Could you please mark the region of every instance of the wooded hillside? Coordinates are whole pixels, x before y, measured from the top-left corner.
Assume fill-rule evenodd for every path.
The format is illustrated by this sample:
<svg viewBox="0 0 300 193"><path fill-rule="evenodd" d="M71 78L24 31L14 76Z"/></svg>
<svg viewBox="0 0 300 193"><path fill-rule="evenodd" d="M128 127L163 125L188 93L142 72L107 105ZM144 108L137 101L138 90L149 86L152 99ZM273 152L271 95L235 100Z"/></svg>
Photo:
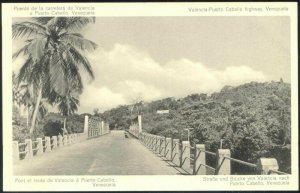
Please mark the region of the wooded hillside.
<svg viewBox="0 0 300 193"><path fill-rule="evenodd" d="M191 139L197 141L197 143L205 143L208 150L215 151L219 148L221 139L223 139L222 147L231 149L232 157L255 163L259 157L275 157L279 162L282 171L290 172L290 150L291 128L291 89L290 84L282 82L271 82L261 83L253 82L241 85L236 87L226 86L219 92L214 93L209 96L202 93L193 94L181 99L167 98L147 103L140 103L137 110L137 105L126 105L118 107L97 115L110 122L111 129L125 129L129 127L132 118L139 113L136 111L141 111L143 122L143 130L153 134L168 136L172 136L186 140L188 135L184 128L194 128L191 131ZM169 110L169 114L158 114L156 110Z"/></svg>

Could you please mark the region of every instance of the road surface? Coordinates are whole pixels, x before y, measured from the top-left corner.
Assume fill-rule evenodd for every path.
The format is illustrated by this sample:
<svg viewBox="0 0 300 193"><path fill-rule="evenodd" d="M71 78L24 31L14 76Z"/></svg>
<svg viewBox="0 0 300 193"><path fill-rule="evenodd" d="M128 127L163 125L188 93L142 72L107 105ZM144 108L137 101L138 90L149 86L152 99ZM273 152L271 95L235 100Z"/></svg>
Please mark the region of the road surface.
<svg viewBox="0 0 300 193"><path fill-rule="evenodd" d="M131 137L127 138L124 137L124 131L112 131L111 133L100 137L73 144L39 156L36 156L31 159L18 161L14 165L14 174L17 175L171 175L180 174L180 172L175 168L141 144L141 142L136 139Z"/></svg>

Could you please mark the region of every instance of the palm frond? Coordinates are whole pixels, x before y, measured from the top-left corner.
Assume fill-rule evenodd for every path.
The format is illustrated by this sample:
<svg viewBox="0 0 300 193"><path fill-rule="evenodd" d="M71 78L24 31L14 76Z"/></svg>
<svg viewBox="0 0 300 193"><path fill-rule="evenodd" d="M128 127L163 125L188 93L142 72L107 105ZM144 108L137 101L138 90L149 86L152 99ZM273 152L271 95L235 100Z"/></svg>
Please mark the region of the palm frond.
<svg viewBox="0 0 300 193"><path fill-rule="evenodd" d="M64 67L63 61L61 59L58 53L54 53L50 61L49 69L50 85L53 90L57 93L62 96L65 96L68 90L68 81L66 75L66 70Z"/></svg>
<svg viewBox="0 0 300 193"><path fill-rule="evenodd" d="M17 51L13 54L12 58L15 59L22 53L25 55L27 55L29 52L28 47L29 49L30 44L28 44L26 45Z"/></svg>
<svg viewBox="0 0 300 193"><path fill-rule="evenodd" d="M96 49L97 48L97 44L92 41L85 39L81 34L75 33L66 33L62 35L61 35L60 39L66 43L66 44L70 44L76 48L81 50L84 51L92 51Z"/></svg>
<svg viewBox="0 0 300 193"><path fill-rule="evenodd" d="M94 80L94 75L92 69L92 68L87 58L82 55L77 49L70 44L68 44L69 46L69 51L72 56L74 60L75 61L80 65L84 66L83 67Z"/></svg>
<svg viewBox="0 0 300 193"><path fill-rule="evenodd" d="M48 51L45 48L47 43L47 39L49 39L46 37L40 37L42 38L37 38L32 41L31 42L28 47L27 49L28 49L27 51L29 52L31 56L34 61L40 61L43 56L44 58L45 52L46 51Z"/></svg>
<svg viewBox="0 0 300 193"><path fill-rule="evenodd" d="M30 58L27 58L27 59L20 69L18 74L16 78L17 82L17 84L19 84L23 81L27 80L30 75L30 74L32 67L33 62L32 58L28 57Z"/></svg>
<svg viewBox="0 0 300 193"><path fill-rule="evenodd" d="M12 25L12 37L14 38L27 36L28 38L31 35L45 35L46 33L46 28L43 26L39 24L31 22L23 22L19 23L16 23Z"/></svg>
<svg viewBox="0 0 300 193"><path fill-rule="evenodd" d="M66 26L65 27L66 30L69 31L74 31L82 29L83 27L90 23L95 23L95 17L71 17L73 18L69 18L69 20Z"/></svg>
<svg viewBox="0 0 300 193"><path fill-rule="evenodd" d="M59 111L65 116L67 116L74 113L77 109L78 108L79 100L69 92L66 96L62 97L59 98L58 105Z"/></svg>
<svg viewBox="0 0 300 193"><path fill-rule="evenodd" d="M46 77L48 72L49 58L47 55L43 55L43 57L38 61L34 61L30 74L30 75L27 80L28 82L32 84L38 85L43 82L42 81L45 75Z"/></svg>
<svg viewBox="0 0 300 193"><path fill-rule="evenodd" d="M61 59L65 65L67 70L67 77L69 80L70 91L74 89L77 92L81 93L83 88L83 85L77 62L76 62L72 56L69 51L66 50L65 52L60 54Z"/></svg>

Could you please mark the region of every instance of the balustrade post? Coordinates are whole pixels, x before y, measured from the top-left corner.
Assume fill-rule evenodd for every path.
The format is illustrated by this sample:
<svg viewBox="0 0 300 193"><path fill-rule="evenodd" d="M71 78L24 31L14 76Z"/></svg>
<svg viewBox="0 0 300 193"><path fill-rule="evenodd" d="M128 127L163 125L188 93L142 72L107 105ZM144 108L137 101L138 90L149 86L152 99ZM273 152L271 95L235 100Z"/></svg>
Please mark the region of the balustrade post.
<svg viewBox="0 0 300 193"><path fill-rule="evenodd" d="M102 135L101 128L101 123L99 121L98 126L98 133L99 131L98 135L101 136Z"/></svg>
<svg viewBox="0 0 300 193"><path fill-rule="evenodd" d="M156 148L157 140L156 136L152 135L153 141L153 143L152 150L154 150L155 152Z"/></svg>
<svg viewBox="0 0 300 193"><path fill-rule="evenodd" d="M157 138L156 149L156 153L159 153L160 151L161 141L161 137L159 136L155 137Z"/></svg>
<svg viewBox="0 0 300 193"><path fill-rule="evenodd" d="M151 133L150 136L150 140L151 138L150 143L150 147L152 150L153 146L153 141L154 139Z"/></svg>
<svg viewBox="0 0 300 193"><path fill-rule="evenodd" d="M140 137L139 140L143 143L144 142L143 133L140 133Z"/></svg>
<svg viewBox="0 0 300 193"><path fill-rule="evenodd" d="M86 114L84 122L84 133L87 139L89 136L89 118Z"/></svg>
<svg viewBox="0 0 300 193"><path fill-rule="evenodd" d="M165 157L169 160L171 161L172 157L172 152L171 154L172 150L172 138L166 138L166 148Z"/></svg>
<svg viewBox="0 0 300 193"><path fill-rule="evenodd" d="M150 133L149 135L149 145L148 145L150 149L152 146L152 137Z"/></svg>
<svg viewBox="0 0 300 193"><path fill-rule="evenodd" d="M68 144L71 145L73 143L72 138L72 134L69 134L68 137Z"/></svg>
<svg viewBox="0 0 300 193"><path fill-rule="evenodd" d="M25 139L25 145L26 143L25 151L26 151L24 159L32 158L33 156L32 144L32 140L30 139Z"/></svg>
<svg viewBox="0 0 300 193"><path fill-rule="evenodd" d="M68 137L69 136L65 135L63 137L63 144L64 146L68 145Z"/></svg>
<svg viewBox="0 0 300 193"><path fill-rule="evenodd" d="M170 153L171 155L171 159L169 160L174 161L172 160L173 156L174 152L173 154L174 150L174 143L173 138L174 140L173 136L172 134L171 141L171 149Z"/></svg>
<svg viewBox="0 0 300 193"><path fill-rule="evenodd" d="M275 174L276 176L276 173L273 173L269 170L278 171L279 167L277 160L274 158L260 158L258 164L258 168L260 169L261 173L261 175L268 175L273 174L273 175Z"/></svg>
<svg viewBox="0 0 300 193"><path fill-rule="evenodd" d="M150 138L148 133L146 133L145 140L146 146L149 147L149 140Z"/></svg>
<svg viewBox="0 0 300 193"><path fill-rule="evenodd" d="M101 121L102 135L106 134L105 133L105 126L104 121Z"/></svg>
<svg viewBox="0 0 300 193"><path fill-rule="evenodd" d="M182 159L183 155L182 157L183 149L183 147L181 139L179 139L179 144L178 142L179 150L178 148L179 154L178 152L179 156L179 164L181 168L183 164L183 157Z"/></svg>
<svg viewBox="0 0 300 193"><path fill-rule="evenodd" d="M164 145L163 156L165 157L166 156L167 146L167 139L165 135L164 137Z"/></svg>
<svg viewBox="0 0 300 193"><path fill-rule="evenodd" d="M197 155L198 151L197 150L197 146L195 142L193 144L193 152L192 150L193 154L193 160L194 158L192 168L192 174L195 175L196 175L197 171L196 173L197 168L197 164L196 166L197 162L197 158L198 160Z"/></svg>
<svg viewBox="0 0 300 193"><path fill-rule="evenodd" d="M16 161L20 160L19 145L18 141L13 141L13 160Z"/></svg>
<svg viewBox="0 0 300 193"><path fill-rule="evenodd" d="M52 136L52 149L56 149L57 147L57 136Z"/></svg>
<svg viewBox="0 0 300 193"><path fill-rule="evenodd" d="M45 152L50 152L51 150L51 141L50 137L45 137Z"/></svg>
<svg viewBox="0 0 300 193"><path fill-rule="evenodd" d="M217 153L217 157L216 172L214 172L218 175L230 175L231 173L231 161L228 159L225 158L227 157L231 158L229 157L231 156L230 151L229 149L218 149Z"/></svg>
<svg viewBox="0 0 300 193"><path fill-rule="evenodd" d="M191 159L190 161L191 156L190 151L191 151L190 146L190 142L188 141L182 141L182 149L181 166L186 172L191 173L191 165L190 163Z"/></svg>
<svg viewBox="0 0 300 193"><path fill-rule="evenodd" d="M62 147L63 145L63 138L59 133L58 138L58 147Z"/></svg>
<svg viewBox="0 0 300 193"><path fill-rule="evenodd" d="M43 146L43 139L41 138L37 138L37 150L36 155L40 155L44 153Z"/></svg>
<svg viewBox="0 0 300 193"><path fill-rule="evenodd" d="M147 147L148 145L148 136L146 132L145 135L144 139L145 137L144 142Z"/></svg>
<svg viewBox="0 0 300 193"><path fill-rule="evenodd" d="M73 134L69 134L68 136L67 134L68 142L67 144L70 145L72 144L72 136L71 135Z"/></svg>
<svg viewBox="0 0 300 193"><path fill-rule="evenodd" d="M174 149L172 153L173 154L172 161L174 163L178 166L181 166L181 154L180 147L181 149L179 142L180 144L180 140L178 139L173 139L173 149Z"/></svg>
<svg viewBox="0 0 300 193"><path fill-rule="evenodd" d="M75 142L77 143L79 139L79 134L77 133L75 133Z"/></svg>
<svg viewBox="0 0 300 193"><path fill-rule="evenodd" d="M152 143L153 139L150 133L149 136L149 148L152 148Z"/></svg>
<svg viewBox="0 0 300 193"><path fill-rule="evenodd" d="M142 116L140 115L138 115L138 132L141 133L142 131Z"/></svg>
<svg viewBox="0 0 300 193"><path fill-rule="evenodd" d="M149 146L151 149L152 145L152 139L153 141L151 134L149 134Z"/></svg>
<svg viewBox="0 0 300 193"><path fill-rule="evenodd" d="M206 155L204 151L205 151L205 144L196 144L195 159L194 165L195 167L195 175L206 175L206 167L203 165L206 165ZM196 156L198 156L198 158L196 161ZM197 171L198 169L198 173Z"/></svg>
<svg viewBox="0 0 300 193"><path fill-rule="evenodd" d="M157 153L158 152L159 144L160 139L159 136L155 136L155 145L154 152Z"/></svg>
<svg viewBox="0 0 300 193"><path fill-rule="evenodd" d="M160 143L159 148L159 152L157 152L161 155L162 153L163 155L164 143L165 138L161 136L160 137Z"/></svg>

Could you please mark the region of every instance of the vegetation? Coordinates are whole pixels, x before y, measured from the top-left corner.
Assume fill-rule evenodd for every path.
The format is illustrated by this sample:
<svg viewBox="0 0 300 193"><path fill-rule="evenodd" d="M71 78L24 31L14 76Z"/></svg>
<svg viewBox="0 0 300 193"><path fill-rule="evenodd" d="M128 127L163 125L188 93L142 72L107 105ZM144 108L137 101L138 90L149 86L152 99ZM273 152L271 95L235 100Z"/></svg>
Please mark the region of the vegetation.
<svg viewBox="0 0 300 193"><path fill-rule="evenodd" d="M220 146L220 142L222 138L222 147L231 149L232 157L254 163L261 157L275 157L279 162L281 172L282 171L290 172L291 159L290 152L291 126L291 91L290 84L281 82L261 83L253 82L236 87L225 86L220 92L213 93L209 96L206 94L193 94L182 99L167 98L147 103L143 103L142 109L143 129L149 133L166 136L172 136L183 140L187 140L187 132L183 129L191 127L191 140L196 140L200 143L205 143L207 149L215 152ZM113 129L124 129L128 128L132 119L139 113L136 111L131 113L132 105L124 105L96 115L108 121ZM157 110L163 110L165 109L169 110L169 114L156 114Z"/></svg>
<svg viewBox="0 0 300 193"><path fill-rule="evenodd" d="M30 138L35 140L37 137L52 136L56 136L60 134L62 135L65 133L81 133L83 132L84 124L84 114L80 115L74 114L69 116L68 119L68 128L67 126L65 131L63 128L65 119L61 114L57 113L49 113L41 120L32 134L29 133L29 128L25 126L27 125L24 123L26 123L25 119L20 116L18 112L18 108L14 108L13 119L14 120L13 129L13 140L19 141L20 142L24 142L25 139L29 139Z"/></svg>
<svg viewBox="0 0 300 193"><path fill-rule="evenodd" d="M94 22L96 18L88 17L36 17L28 21L13 24L12 29L12 34L13 38L25 38L25 45L15 53L13 54L13 58L17 58L21 54L25 55L26 59L19 72L18 76L14 78L15 85L14 96L21 88L22 84L27 86L33 92L25 92L24 96L30 100L20 100L21 103L32 110L30 117L31 119L30 134L33 134L38 117L46 115L42 113L45 106L42 104L47 103L54 106L58 105L60 111L66 118L77 110L78 101L77 97L82 91L83 87L79 70L81 68L85 69L92 78L94 77L91 66L88 60L84 55L85 52L95 50L97 45L93 42L84 38L78 31L88 24Z"/></svg>

